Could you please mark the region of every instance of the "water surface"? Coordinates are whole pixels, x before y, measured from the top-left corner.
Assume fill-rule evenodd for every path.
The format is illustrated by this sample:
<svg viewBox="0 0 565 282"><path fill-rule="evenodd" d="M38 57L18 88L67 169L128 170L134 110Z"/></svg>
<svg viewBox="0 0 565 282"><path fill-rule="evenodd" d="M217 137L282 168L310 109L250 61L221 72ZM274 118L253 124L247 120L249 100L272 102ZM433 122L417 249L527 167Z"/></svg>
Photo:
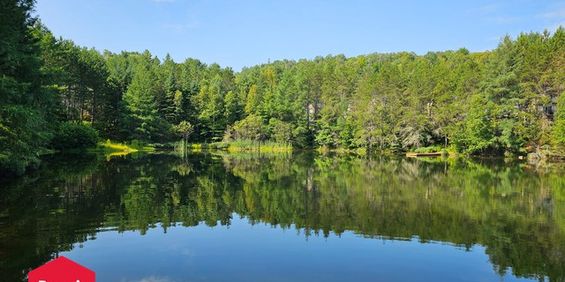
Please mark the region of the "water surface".
<svg viewBox="0 0 565 282"><path fill-rule="evenodd" d="M30 175L16 180L2 182L0 193L0 275L2 281L24 281L28 271L59 255L64 255L96 271L98 281L501 281L565 281L565 168L559 165L534 168L521 163L504 163L495 161L394 159L323 156L313 154L265 155L195 153L184 157L167 154L136 155L107 159L101 156L59 156L45 162L42 168Z"/></svg>

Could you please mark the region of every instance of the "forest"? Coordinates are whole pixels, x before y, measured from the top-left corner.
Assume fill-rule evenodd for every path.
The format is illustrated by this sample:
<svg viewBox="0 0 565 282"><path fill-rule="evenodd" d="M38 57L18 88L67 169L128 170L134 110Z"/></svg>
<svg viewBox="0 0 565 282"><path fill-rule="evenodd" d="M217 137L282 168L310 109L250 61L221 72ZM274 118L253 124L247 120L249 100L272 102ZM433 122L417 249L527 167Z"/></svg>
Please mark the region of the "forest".
<svg viewBox="0 0 565 282"><path fill-rule="evenodd" d="M151 144L173 142L182 138L191 143L236 142L284 144L296 148L336 148L399 152L428 148L442 148L465 154L521 155L545 150L562 151L565 143L565 30L562 26L553 31L523 33L515 38L504 36L495 50L471 52L463 48L455 51L431 52L421 55L409 52L364 55L353 57L339 55L296 60L281 60L245 68L239 71L190 58L177 63L168 55L160 59L148 51L115 53L79 46L70 40L55 37L33 12L34 0L0 0L0 128L0 173L20 173L38 164L42 155L55 151L92 147L102 140Z"/></svg>

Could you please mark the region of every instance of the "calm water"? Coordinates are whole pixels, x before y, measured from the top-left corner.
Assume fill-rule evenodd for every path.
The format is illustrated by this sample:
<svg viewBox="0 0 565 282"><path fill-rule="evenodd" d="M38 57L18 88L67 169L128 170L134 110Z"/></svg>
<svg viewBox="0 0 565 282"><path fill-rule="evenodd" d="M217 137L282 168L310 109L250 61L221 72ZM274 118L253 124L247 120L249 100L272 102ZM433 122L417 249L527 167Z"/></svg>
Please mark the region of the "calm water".
<svg viewBox="0 0 565 282"><path fill-rule="evenodd" d="M145 282L200 281L515 281L526 280L565 281L565 167L558 165L535 169L519 163L508 164L485 161L454 160L374 159L322 156L311 154L279 155L235 155L197 153L184 157L162 154L129 156L107 159L102 156L59 156L45 162L43 167L32 175L13 181L0 183L0 281L23 281L30 270L58 255L64 255L96 271L98 281L141 281Z"/></svg>

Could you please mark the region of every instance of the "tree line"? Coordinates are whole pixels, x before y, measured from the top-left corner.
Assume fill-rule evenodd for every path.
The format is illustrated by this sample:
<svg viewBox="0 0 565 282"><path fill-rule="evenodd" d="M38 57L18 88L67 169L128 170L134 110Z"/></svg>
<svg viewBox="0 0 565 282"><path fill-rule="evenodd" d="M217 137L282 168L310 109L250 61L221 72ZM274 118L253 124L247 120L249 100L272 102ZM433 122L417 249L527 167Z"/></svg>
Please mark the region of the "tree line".
<svg viewBox="0 0 565 282"><path fill-rule="evenodd" d="M319 57L309 60L282 60L246 68L239 72L214 64L207 65L193 58L177 64L169 55L161 60L148 51L115 53L78 46L70 40L56 37L32 14L34 0L2 0L0 11L0 73L0 168L20 171L38 162L40 155L49 149L62 149L93 144L92 139L100 138L124 141L138 140L151 143L163 143L183 138L195 142L208 142L242 140L258 142L271 141L299 147L318 147L402 151L425 147L447 147L468 154L503 153L522 154L546 147L559 148L565 144L565 80L565 30L562 26L553 32L523 33L514 39L505 36L493 51L473 52L463 49L419 55L408 52L363 55L349 58L342 55Z"/></svg>

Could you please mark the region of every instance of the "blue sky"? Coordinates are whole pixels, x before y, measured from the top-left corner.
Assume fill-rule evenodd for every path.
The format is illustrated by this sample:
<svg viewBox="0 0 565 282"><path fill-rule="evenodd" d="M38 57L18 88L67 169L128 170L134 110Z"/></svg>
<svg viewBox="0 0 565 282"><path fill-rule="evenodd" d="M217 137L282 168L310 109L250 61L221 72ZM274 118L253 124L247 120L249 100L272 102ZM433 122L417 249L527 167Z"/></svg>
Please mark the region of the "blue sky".
<svg viewBox="0 0 565 282"><path fill-rule="evenodd" d="M36 11L42 20L54 34L74 41L79 45L117 52L122 50L137 51L149 50L161 58L168 52L178 63L189 57L200 59L206 63L218 63L238 70L243 67L280 59L312 58L319 55L342 54L349 56L378 52L412 51L421 54L430 51L453 49L465 47L472 51L480 51L495 48L501 37L507 34L514 36L521 32L553 30L560 25L565 26L565 0L461 1L419 1L397 0L391 1L365 0L285 0L275 1L259 0L223 1L201 0L38 0Z"/></svg>

